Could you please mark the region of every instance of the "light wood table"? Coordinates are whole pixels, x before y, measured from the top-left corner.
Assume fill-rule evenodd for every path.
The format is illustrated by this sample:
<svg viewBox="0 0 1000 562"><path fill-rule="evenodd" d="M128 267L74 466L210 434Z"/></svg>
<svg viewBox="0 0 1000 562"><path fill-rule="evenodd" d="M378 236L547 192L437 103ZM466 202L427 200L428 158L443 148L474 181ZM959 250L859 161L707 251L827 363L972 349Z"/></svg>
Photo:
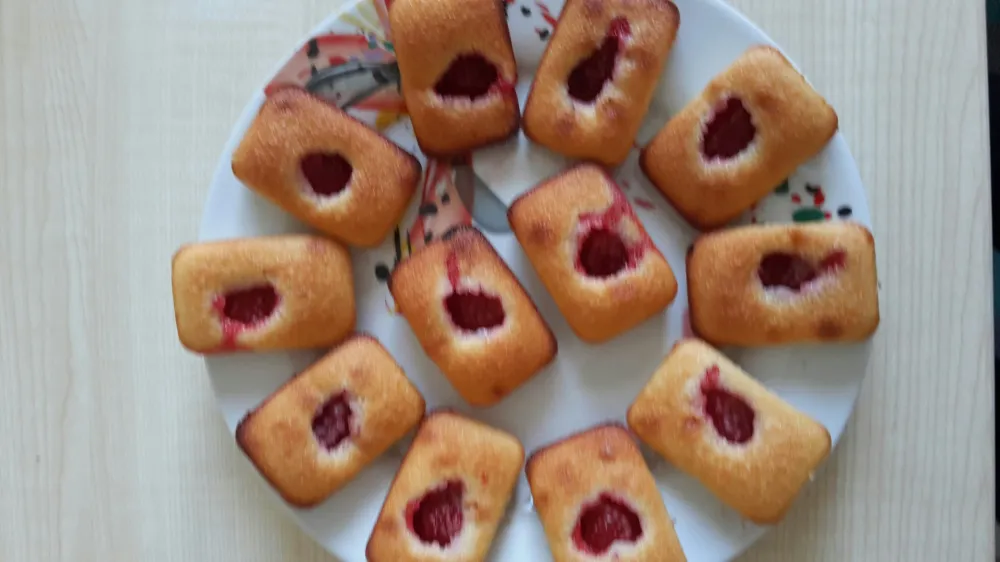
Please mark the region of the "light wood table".
<svg viewBox="0 0 1000 562"><path fill-rule="evenodd" d="M174 332L169 278L171 254L181 243L195 239L211 171L236 116L251 93L337 0L0 0L0 521L0 558L3 562L332 561L268 500L262 481L250 477L217 413L202 361L181 351ZM745 555L747 561L992 561L994 497L992 338L989 235L990 207L983 0L738 0L738 6L784 46L836 108L869 190L879 254L883 319L860 400L842 443L788 519Z"/></svg>

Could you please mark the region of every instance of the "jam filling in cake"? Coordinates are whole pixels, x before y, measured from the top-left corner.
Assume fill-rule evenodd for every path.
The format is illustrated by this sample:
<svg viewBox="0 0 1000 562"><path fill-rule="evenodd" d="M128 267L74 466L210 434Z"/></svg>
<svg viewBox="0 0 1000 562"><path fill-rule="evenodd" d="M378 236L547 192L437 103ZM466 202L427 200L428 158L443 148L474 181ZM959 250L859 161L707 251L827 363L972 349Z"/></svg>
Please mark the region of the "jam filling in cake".
<svg viewBox="0 0 1000 562"><path fill-rule="evenodd" d="M585 103L592 103L597 99L607 83L611 81L618 55L623 46L623 42L631 33L631 28L627 20L621 16L612 20L607 33L600 46L591 54L576 65L569 75L567 82L568 94L577 101Z"/></svg>
<svg viewBox="0 0 1000 562"><path fill-rule="evenodd" d="M273 314L279 303L281 297L270 283L232 291L216 297L213 301L213 307L220 316L223 334L222 349L234 349L237 335L245 330L252 329L263 323Z"/></svg>
<svg viewBox="0 0 1000 562"><path fill-rule="evenodd" d="M406 520L409 529L425 544L436 544L443 548L449 546L453 540L461 531L464 520L463 506L464 484L458 480L450 480L438 488L430 490L419 499L411 501L406 509Z"/></svg>
<svg viewBox="0 0 1000 562"><path fill-rule="evenodd" d="M620 233L624 222L631 221L637 225L635 216L624 195L619 189L611 188L613 199L608 208L599 212L581 214L579 218L578 254L576 260L576 269L585 275L595 278L605 278L612 277L627 269L636 267L651 244L647 236L641 236L639 240L626 242Z"/></svg>
<svg viewBox="0 0 1000 562"><path fill-rule="evenodd" d="M350 397L346 390L330 397L317 411L312 421L312 430L319 443L328 451L332 451L351 436L351 430L353 423L353 413L350 403Z"/></svg>
<svg viewBox="0 0 1000 562"><path fill-rule="evenodd" d="M835 272L843 268L846 262L846 253L839 249L826 256L818 265L797 255L784 252L773 252L765 255L759 264L757 274L763 286L768 289L782 287L795 291L799 291L807 284L814 281L825 273Z"/></svg>
<svg viewBox="0 0 1000 562"><path fill-rule="evenodd" d="M467 98L474 101L495 91L501 91L507 89L513 90L513 85L501 79L498 68L483 56L477 53L468 53L457 56L434 86L434 91L440 96L444 97Z"/></svg>
<svg viewBox="0 0 1000 562"><path fill-rule="evenodd" d="M445 298L445 306L453 323L462 330L472 332L496 327L502 325L505 318L503 307L500 298L481 292L462 292L454 292Z"/></svg>
<svg viewBox="0 0 1000 562"><path fill-rule="evenodd" d="M613 276L627 267L629 260L629 254L628 249L620 235L605 228L595 228L585 236L580 246L579 258L581 267L588 276L601 278Z"/></svg>
<svg viewBox="0 0 1000 562"><path fill-rule="evenodd" d="M710 160L719 160L733 158L749 146L756 136L756 129L751 115L742 102L738 97L728 97L717 104L704 126L701 147L704 157Z"/></svg>
<svg viewBox="0 0 1000 562"><path fill-rule="evenodd" d="M623 501L607 493L602 493L596 500L584 506L573 531L573 540L577 549L593 555L604 555L616 541L635 543L642 537L642 525L637 513Z"/></svg>
<svg viewBox="0 0 1000 562"><path fill-rule="evenodd" d="M305 156L302 160L300 166L309 188L316 195L322 197L328 197L336 195L346 189L353 173L353 167L342 155L333 153L315 153Z"/></svg>
<svg viewBox="0 0 1000 562"><path fill-rule="evenodd" d="M740 444L746 443L753 437L755 424L755 413L753 409L744 399L722 387L720 383L720 371L718 365L713 365L707 371L701 385L701 390L704 400L704 413L710 419L718 434L731 443Z"/></svg>
<svg viewBox="0 0 1000 562"><path fill-rule="evenodd" d="M457 257L453 254L449 254L446 265L449 281L453 291L445 297L443 304L453 324L462 331L471 332L490 329L502 325L505 319L505 312L501 300L498 296L489 294L481 290L469 290L459 287L460 275Z"/></svg>

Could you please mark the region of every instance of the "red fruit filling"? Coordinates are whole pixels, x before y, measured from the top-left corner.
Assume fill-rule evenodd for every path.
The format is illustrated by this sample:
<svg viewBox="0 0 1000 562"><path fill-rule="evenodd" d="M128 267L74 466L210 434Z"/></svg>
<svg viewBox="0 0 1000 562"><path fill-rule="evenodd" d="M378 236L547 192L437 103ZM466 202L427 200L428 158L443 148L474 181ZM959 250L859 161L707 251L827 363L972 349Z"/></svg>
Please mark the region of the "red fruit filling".
<svg viewBox="0 0 1000 562"><path fill-rule="evenodd" d="M228 292L222 297L223 301L221 308L224 318L246 326L253 326L265 320L272 315L279 301L279 296L272 285L268 284L245 289Z"/></svg>
<svg viewBox="0 0 1000 562"><path fill-rule="evenodd" d="M711 117L705 125L703 132L702 151L705 157L709 159L725 159L734 157L747 147L754 139L756 132L751 116L739 98L731 97L719 103L715 108Z"/></svg>
<svg viewBox="0 0 1000 562"><path fill-rule="evenodd" d="M444 97L462 97L474 99L487 95L498 81L499 76L497 67L481 55L472 53L458 56L451 64L435 85L434 89L437 94Z"/></svg>
<svg viewBox="0 0 1000 562"><path fill-rule="evenodd" d="M796 255L782 252L776 252L765 255L758 268L758 275L763 285L767 288L782 286L797 291L805 284L817 278L817 270L810 262Z"/></svg>
<svg viewBox="0 0 1000 562"><path fill-rule="evenodd" d="M720 386L719 379L720 374L719 367L714 364L707 372L701 388L705 401L704 405L705 413L711 420L717 432L725 439L733 443L740 444L745 443L751 439L754 433L755 412L749 404L742 398Z"/></svg>
<svg viewBox="0 0 1000 562"><path fill-rule="evenodd" d="M578 271L587 276L598 278L605 278L613 276L625 269L635 267L642 259L647 248L652 247L652 241L643 233L635 240L626 242L619 233L625 220L638 222L634 212L624 194L609 178L612 201L608 208L601 211L581 214L579 220L578 251L575 264Z"/></svg>
<svg viewBox="0 0 1000 562"><path fill-rule="evenodd" d="M705 392L705 409L718 433L724 438L733 443L745 443L752 438L754 431L755 412L743 399L723 389L715 389Z"/></svg>
<svg viewBox="0 0 1000 562"><path fill-rule="evenodd" d="M835 271L843 268L846 264L846 252L842 250L835 250L825 257L820 264L820 269L825 272L830 271Z"/></svg>
<svg viewBox="0 0 1000 562"><path fill-rule="evenodd" d="M410 502L406 510L406 517L409 529L425 544L435 543L442 547L447 547L460 532L463 525L463 503L464 487L463 483L457 480L451 480L444 485L436 489L428 491L422 498Z"/></svg>
<svg viewBox="0 0 1000 562"><path fill-rule="evenodd" d="M611 80L618 54L622 46L622 40L630 35L630 25L626 19L620 17L614 19L610 24L608 32L600 46L589 56L578 63L571 72L567 81L567 86L569 95L580 102L591 103L599 96L605 85Z"/></svg>
<svg viewBox="0 0 1000 562"><path fill-rule="evenodd" d="M601 278L613 276L627 267L629 258L629 250L620 235L606 228L595 228L588 233L580 246L579 257L580 266L588 276Z"/></svg>
<svg viewBox="0 0 1000 562"><path fill-rule="evenodd" d="M339 154L327 153L308 154L301 162L301 170L311 190L317 195L326 197L335 195L345 190L353 172L353 168L349 162Z"/></svg>
<svg viewBox="0 0 1000 562"><path fill-rule="evenodd" d="M622 501L606 493L602 493L596 501L585 506L580 515L573 532L575 546L582 551L595 555L601 555L608 551L615 541L636 542L642 535L642 526L637 513Z"/></svg>
<svg viewBox="0 0 1000 562"><path fill-rule="evenodd" d="M837 270L843 268L846 262L846 253L841 250L836 250L823 259L818 266L814 266L811 262L797 255L784 252L775 252L765 255L758 266L758 276L765 288L782 287L797 291L823 273Z"/></svg>
<svg viewBox="0 0 1000 562"><path fill-rule="evenodd" d="M462 330L470 332L492 328L500 325L504 322L505 314L501 301L498 297L479 292L456 291L445 298L444 304L453 323Z"/></svg>
<svg viewBox="0 0 1000 562"><path fill-rule="evenodd" d="M461 273L457 256L454 252L448 254L445 262L448 279L454 291L457 291L458 286L461 277Z"/></svg>
<svg viewBox="0 0 1000 562"><path fill-rule="evenodd" d="M318 409L312 421L312 427L315 437L324 448L329 451L334 449L344 441L350 437L353 420L353 412L350 405L348 393L344 391L331 397Z"/></svg>

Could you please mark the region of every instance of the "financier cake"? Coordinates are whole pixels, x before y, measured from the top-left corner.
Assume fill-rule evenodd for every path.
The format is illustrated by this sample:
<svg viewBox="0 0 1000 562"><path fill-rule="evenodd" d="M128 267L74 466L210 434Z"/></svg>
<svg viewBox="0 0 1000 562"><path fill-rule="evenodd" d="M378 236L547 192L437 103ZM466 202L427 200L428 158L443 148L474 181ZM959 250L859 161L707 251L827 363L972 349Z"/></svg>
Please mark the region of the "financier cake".
<svg viewBox="0 0 1000 562"><path fill-rule="evenodd" d="M635 442L625 429L618 425L605 425L577 434L535 452L528 461L526 472L536 509L543 524L555 562L589 562L595 560L617 560L633 562L682 562L686 560L671 520L655 482Z"/></svg>
<svg viewBox="0 0 1000 562"><path fill-rule="evenodd" d="M474 228L462 228L422 249L399 264L389 280L389 288L398 309L407 321L427 355L435 362L461 396L473 406L489 406L497 403L535 375L554 358L557 348L556 339L522 286L485 237Z"/></svg>
<svg viewBox="0 0 1000 562"><path fill-rule="evenodd" d="M697 238L687 257L688 288L691 327L698 336L717 345L760 346L807 342L841 342L864 340L875 331L879 323L878 287L873 236L866 228L856 223L837 221L817 224L749 226L711 233Z"/></svg>
<svg viewBox="0 0 1000 562"><path fill-rule="evenodd" d="M680 21L679 10L670 0L568 0L564 6L554 33L541 60L525 107L524 126L526 135L536 142L569 157L596 161L609 166L619 165L630 152L675 39Z"/></svg>
<svg viewBox="0 0 1000 562"><path fill-rule="evenodd" d="M517 199L508 211L509 223L526 254L573 331L583 340L593 343L607 341L661 312L673 301L678 287L673 272L646 232L624 194L607 172L594 164L582 164L549 179Z"/></svg>
<svg viewBox="0 0 1000 562"><path fill-rule="evenodd" d="M628 425L638 437L676 467L696 478L722 501L751 521L761 524L778 523L791 506L802 487L830 452L831 438L826 428L777 397L716 350L699 340L689 339L677 343L628 410Z"/></svg>
<svg viewBox="0 0 1000 562"><path fill-rule="evenodd" d="M234 175L251 189L305 223L352 246L370 247L378 245L396 225L407 207L420 179L420 165L414 157L375 131L338 108L299 88L285 87L270 95L233 155L232 168Z"/></svg>
<svg viewBox="0 0 1000 562"><path fill-rule="evenodd" d="M172 282L176 325L181 344L195 353L214 353L247 350L262 351L329 347L347 337L354 330L356 315L351 263L348 251L337 242L325 238L303 235L288 235L198 243L184 246L175 254L172 264Z"/></svg>
<svg viewBox="0 0 1000 562"><path fill-rule="evenodd" d="M441 411L430 414L420 427L389 491L368 542L366 552L368 562L482 562L486 557L519 475L524 459L524 451L520 442L512 435L454 413Z"/></svg>
<svg viewBox="0 0 1000 562"><path fill-rule="evenodd" d="M237 443L261 473L289 504L301 507L315 506L337 491L414 427L423 418L425 401L396 362L376 339L363 335L355 335L279 389L240 422L236 432Z"/></svg>
<svg viewBox="0 0 1000 562"><path fill-rule="evenodd" d="M710 230L725 226L773 190L800 165L820 151L836 133L838 126L837 114L779 51L769 46L757 46L749 49L721 74L712 79L705 89L666 124L641 153L640 164L645 174L687 221L699 229Z"/></svg>
<svg viewBox="0 0 1000 562"><path fill-rule="evenodd" d="M460 155L482 146L506 139L517 132L521 119L516 92L517 69L502 3L495 0L394 0L389 7L389 21L401 79L401 88L419 146L426 155L440 158Z"/></svg>

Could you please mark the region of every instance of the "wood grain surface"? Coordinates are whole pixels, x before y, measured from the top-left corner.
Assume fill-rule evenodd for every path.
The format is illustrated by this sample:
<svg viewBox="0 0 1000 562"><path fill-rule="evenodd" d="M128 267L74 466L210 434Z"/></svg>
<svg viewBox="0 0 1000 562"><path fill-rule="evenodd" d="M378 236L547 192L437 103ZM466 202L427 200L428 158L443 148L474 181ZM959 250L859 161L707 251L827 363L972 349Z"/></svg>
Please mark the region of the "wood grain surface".
<svg viewBox="0 0 1000 562"><path fill-rule="evenodd" d="M338 0L0 0L0 467L0 559L4 562L175 561L306 562L333 561L274 506L238 452L218 415L202 361L181 351L173 328L169 258L178 245L195 238L211 172L229 130L249 95ZM992 561L994 500L993 390L989 231L990 207L983 0L739 0L735 4L786 48L837 109L868 189L879 253L883 318L860 401L843 441L791 515L742 559L748 561Z"/></svg>

